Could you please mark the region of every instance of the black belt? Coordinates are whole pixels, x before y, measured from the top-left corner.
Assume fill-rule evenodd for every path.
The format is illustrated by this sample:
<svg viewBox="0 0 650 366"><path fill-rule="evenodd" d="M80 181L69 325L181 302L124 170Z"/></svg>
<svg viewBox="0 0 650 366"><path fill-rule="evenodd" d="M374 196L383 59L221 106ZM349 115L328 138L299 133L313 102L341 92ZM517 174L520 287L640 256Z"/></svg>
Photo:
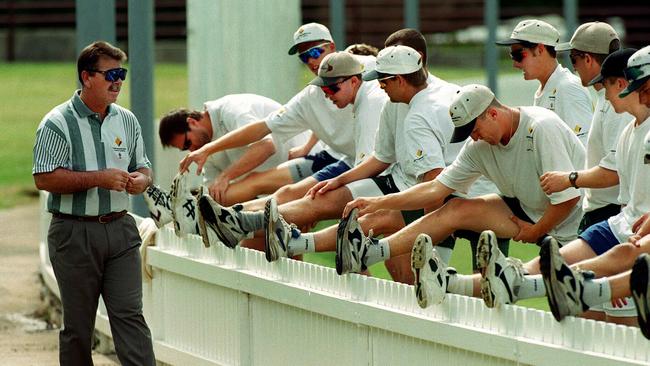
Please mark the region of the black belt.
<svg viewBox="0 0 650 366"><path fill-rule="evenodd" d="M61 213L54 213L52 214L54 218L68 219L86 222L98 222L104 224L109 223L122 217L126 215L128 211L124 210L117 212L111 212L107 214L96 216L79 216Z"/></svg>

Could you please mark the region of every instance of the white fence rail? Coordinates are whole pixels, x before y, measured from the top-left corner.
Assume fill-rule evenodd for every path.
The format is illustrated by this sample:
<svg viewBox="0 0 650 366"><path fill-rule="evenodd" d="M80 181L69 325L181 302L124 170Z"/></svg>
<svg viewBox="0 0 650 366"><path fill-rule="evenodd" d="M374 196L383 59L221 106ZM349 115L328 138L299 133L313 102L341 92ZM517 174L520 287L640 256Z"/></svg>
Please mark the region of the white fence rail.
<svg viewBox="0 0 650 366"><path fill-rule="evenodd" d="M650 343L634 328L575 318L557 324L550 313L514 306L492 310L485 307L481 300L451 295L440 305L423 310L417 306L411 286L358 275L338 276L334 269L286 259L271 264L266 262L263 253L241 248L231 250L221 245L204 248L199 237L177 238L170 228L158 232L157 247L148 247L147 262L154 268L154 279L144 285L145 315L153 333L156 356L160 362L177 365L388 365L411 364L472 365L641 365L650 363ZM47 257L46 233L50 215L42 214L41 270L46 283L54 293L59 294ZM110 336L105 310L101 306L97 316L97 330Z"/></svg>

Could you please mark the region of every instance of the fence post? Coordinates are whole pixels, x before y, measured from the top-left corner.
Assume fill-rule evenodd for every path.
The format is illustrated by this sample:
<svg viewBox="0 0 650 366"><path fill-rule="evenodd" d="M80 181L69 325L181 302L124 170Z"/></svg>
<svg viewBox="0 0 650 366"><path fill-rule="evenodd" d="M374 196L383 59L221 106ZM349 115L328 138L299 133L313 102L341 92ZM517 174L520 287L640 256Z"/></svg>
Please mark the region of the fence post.
<svg viewBox="0 0 650 366"><path fill-rule="evenodd" d="M419 0L404 0L404 27L407 28L419 29L420 26L419 21Z"/></svg>
<svg viewBox="0 0 650 366"><path fill-rule="evenodd" d="M484 7L484 22L488 32L488 37L486 41L485 58L485 67L487 71L487 83L490 89L498 96L497 80L498 72L498 52L496 44L496 33L499 21L499 0L486 0Z"/></svg>
<svg viewBox="0 0 650 366"><path fill-rule="evenodd" d="M330 30L338 49L340 50L345 48L347 46L346 41L346 24L345 0L329 0L329 7Z"/></svg>
<svg viewBox="0 0 650 366"><path fill-rule="evenodd" d="M76 45L77 55L85 47L91 43L98 40L103 40L115 45L116 41L115 0L76 0L76 9L75 13L76 23Z"/></svg>

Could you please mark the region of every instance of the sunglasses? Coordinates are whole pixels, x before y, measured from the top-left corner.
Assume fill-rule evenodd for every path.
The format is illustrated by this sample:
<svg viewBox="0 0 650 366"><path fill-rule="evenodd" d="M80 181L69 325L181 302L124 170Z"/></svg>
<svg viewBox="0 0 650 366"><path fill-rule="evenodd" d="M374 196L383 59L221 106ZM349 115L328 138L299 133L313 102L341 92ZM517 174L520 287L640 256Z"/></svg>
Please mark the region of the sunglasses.
<svg viewBox="0 0 650 366"><path fill-rule="evenodd" d="M397 77L397 75L388 75L390 76L381 77L383 78L378 78L377 81L378 81L381 88L385 88L387 84L386 85L386 81Z"/></svg>
<svg viewBox="0 0 650 366"><path fill-rule="evenodd" d="M650 76L650 67L647 67L650 63L646 63L644 64L638 65L626 68L623 71L625 78L629 81L633 81L638 80L644 77Z"/></svg>
<svg viewBox="0 0 650 366"><path fill-rule="evenodd" d="M308 63L309 59L318 59L325 51L325 50L322 46L326 45L328 43L322 43L311 48L299 54L298 56L303 63Z"/></svg>
<svg viewBox="0 0 650 366"><path fill-rule="evenodd" d="M86 71L92 72L96 72L104 75L106 81L113 82L117 81L118 79L125 80L126 78L127 73L127 69L123 68L113 68L115 69L111 69L103 71L100 70L90 69Z"/></svg>
<svg viewBox="0 0 650 366"><path fill-rule="evenodd" d="M341 84L351 78L351 76L349 76L338 82L327 86L322 86L321 88L325 94L331 96L337 93L340 89L340 84Z"/></svg>
<svg viewBox="0 0 650 366"><path fill-rule="evenodd" d="M573 52L569 54L570 62L571 60L572 65L575 65L577 62L577 58L580 57L582 57L581 58L585 56L585 53L579 52Z"/></svg>
<svg viewBox="0 0 650 366"><path fill-rule="evenodd" d="M190 148L192 143L191 140L188 139L188 131L185 131L184 141L182 151L186 151Z"/></svg>
<svg viewBox="0 0 650 366"><path fill-rule="evenodd" d="M516 62L522 62L525 57L526 57L527 53L526 53L524 48L520 48L512 51L509 53L512 60Z"/></svg>

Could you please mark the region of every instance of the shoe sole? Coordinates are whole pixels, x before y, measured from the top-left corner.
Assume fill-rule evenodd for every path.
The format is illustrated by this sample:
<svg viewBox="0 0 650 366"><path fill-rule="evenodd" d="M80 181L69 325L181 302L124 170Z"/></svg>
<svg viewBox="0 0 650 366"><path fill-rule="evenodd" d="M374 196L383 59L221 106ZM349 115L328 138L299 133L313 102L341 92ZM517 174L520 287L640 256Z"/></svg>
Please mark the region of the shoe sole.
<svg viewBox="0 0 650 366"><path fill-rule="evenodd" d="M335 260L336 264L336 270L339 275L341 275L348 272L343 268L343 263L349 263L351 255L349 249L344 250L344 246L350 247L347 243L348 238L347 236L349 224L351 221L350 219L357 213L357 209L353 209L348 216L343 218L340 222L337 229L336 256Z"/></svg>
<svg viewBox="0 0 650 366"><path fill-rule="evenodd" d="M562 321L564 317L563 313L560 309L561 305L565 308L567 307L563 297L561 298L556 295L561 294L561 289L557 286L558 282L557 275L555 269L557 265L554 255L555 249L551 247L551 241L545 241L540 249L540 270L542 274L545 287L546 288L548 304L554 317L558 322Z"/></svg>
<svg viewBox="0 0 650 366"><path fill-rule="evenodd" d="M650 316L650 307L647 290L649 278L648 259L648 255L641 255L636 260L633 266L630 278L630 287L632 295L636 308L639 327L643 335L648 339L650 339L650 325L648 317Z"/></svg>
<svg viewBox="0 0 650 366"><path fill-rule="evenodd" d="M480 234L477 247L477 266L481 273L480 287L481 295L487 307L491 308L495 308L495 297L489 280L485 274L488 273L490 267L494 266L493 260L494 256L491 249L491 241L489 237L491 234L485 231Z"/></svg>
<svg viewBox="0 0 650 366"><path fill-rule="evenodd" d="M277 214L277 205L272 197L271 199L267 200L265 204L264 216L265 236L265 248L264 248L266 260L270 262L276 261L279 257L277 248L274 241L275 237L275 228L273 223L277 221Z"/></svg>
<svg viewBox="0 0 650 366"><path fill-rule="evenodd" d="M421 281L420 272L426 264L426 255L427 245L431 246L431 241L429 236L425 234L419 234L413 246L411 256L411 268L415 278L414 285L415 294L418 305L422 308L428 307L428 300L425 293L423 294L424 287Z"/></svg>
<svg viewBox="0 0 650 366"><path fill-rule="evenodd" d="M209 196L205 195L199 199L198 203L198 207L201 212L201 216L203 217L204 225L207 220L207 225L214 230L219 240L226 246L233 249L238 245L230 245L236 239L230 237L219 229L219 225L215 224L219 221L217 218L221 212L215 213L210 201L211 199Z"/></svg>
<svg viewBox="0 0 650 366"><path fill-rule="evenodd" d="M205 221L202 214L201 210L197 208L197 222L198 226L199 234L205 247L208 248L210 247L209 237L208 232ZM197 207L199 201L202 196L203 198L203 187L201 187L201 188L198 195L199 199L197 201Z"/></svg>

